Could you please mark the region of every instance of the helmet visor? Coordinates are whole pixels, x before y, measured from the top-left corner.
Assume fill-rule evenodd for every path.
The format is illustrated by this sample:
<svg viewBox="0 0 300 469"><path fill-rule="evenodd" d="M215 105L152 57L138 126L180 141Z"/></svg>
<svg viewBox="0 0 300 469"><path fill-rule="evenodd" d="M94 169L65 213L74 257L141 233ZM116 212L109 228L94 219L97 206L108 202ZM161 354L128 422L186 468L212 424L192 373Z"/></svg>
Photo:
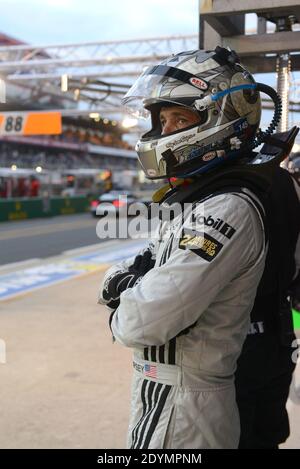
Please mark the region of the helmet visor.
<svg viewBox="0 0 300 469"><path fill-rule="evenodd" d="M203 95L203 90L209 87L206 82L185 71L175 68L162 65L148 67L144 72L137 80L124 97L121 102L125 107L127 112L139 118L145 118L149 117L149 112L144 106L151 100L169 101L182 105L182 98L198 98Z"/></svg>

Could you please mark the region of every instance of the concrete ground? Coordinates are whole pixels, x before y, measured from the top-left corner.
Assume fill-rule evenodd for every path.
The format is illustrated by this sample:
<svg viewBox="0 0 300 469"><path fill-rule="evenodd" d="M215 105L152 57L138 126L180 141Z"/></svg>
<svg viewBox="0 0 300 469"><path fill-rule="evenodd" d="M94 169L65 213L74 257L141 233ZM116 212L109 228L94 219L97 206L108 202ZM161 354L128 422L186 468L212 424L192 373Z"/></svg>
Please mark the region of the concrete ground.
<svg viewBox="0 0 300 469"><path fill-rule="evenodd" d="M127 428L131 370L131 351L112 342L107 323L108 314L104 307L96 304L96 294L102 273L96 272L85 276L35 291L0 303L0 338L6 342L6 364L0 364L0 448L125 448Z"/></svg>
<svg viewBox="0 0 300 469"><path fill-rule="evenodd" d="M104 449L125 447L129 407L131 372L131 351L117 344L113 344L107 323L108 314L104 307L97 305L96 298L98 287L103 274L102 268L98 271L0 302L0 339L6 343L6 364L0 363L0 448L97 448ZM298 366L288 405L291 421L291 436L281 448L300 448L300 366Z"/></svg>

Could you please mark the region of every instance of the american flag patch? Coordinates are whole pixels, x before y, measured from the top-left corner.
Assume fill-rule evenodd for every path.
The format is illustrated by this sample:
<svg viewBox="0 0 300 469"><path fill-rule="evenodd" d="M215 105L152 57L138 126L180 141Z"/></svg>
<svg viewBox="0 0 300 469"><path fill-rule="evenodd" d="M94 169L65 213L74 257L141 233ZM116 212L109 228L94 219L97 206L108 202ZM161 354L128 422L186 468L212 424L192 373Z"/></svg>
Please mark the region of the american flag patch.
<svg viewBox="0 0 300 469"><path fill-rule="evenodd" d="M157 378L157 367L154 365L145 364L144 367L144 372L145 376L151 377L153 378Z"/></svg>

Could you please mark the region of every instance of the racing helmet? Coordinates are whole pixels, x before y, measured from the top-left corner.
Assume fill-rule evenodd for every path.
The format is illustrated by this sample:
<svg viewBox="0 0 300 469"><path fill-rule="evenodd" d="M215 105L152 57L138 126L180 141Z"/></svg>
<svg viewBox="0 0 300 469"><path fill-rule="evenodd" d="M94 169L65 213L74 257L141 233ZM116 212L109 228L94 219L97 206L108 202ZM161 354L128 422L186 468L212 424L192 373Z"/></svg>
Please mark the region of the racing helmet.
<svg viewBox="0 0 300 469"><path fill-rule="evenodd" d="M195 50L183 52L170 57L158 65L148 67L137 80L122 100L127 111L136 117L151 118L151 129L140 138L136 145L139 160L147 178L154 179L176 177L184 177L206 172L230 159L246 154L255 138L261 117L261 103L255 80L249 72L242 66L236 53L218 46L214 51ZM198 113L200 120L187 127L163 134L160 119L161 108L179 105Z"/></svg>

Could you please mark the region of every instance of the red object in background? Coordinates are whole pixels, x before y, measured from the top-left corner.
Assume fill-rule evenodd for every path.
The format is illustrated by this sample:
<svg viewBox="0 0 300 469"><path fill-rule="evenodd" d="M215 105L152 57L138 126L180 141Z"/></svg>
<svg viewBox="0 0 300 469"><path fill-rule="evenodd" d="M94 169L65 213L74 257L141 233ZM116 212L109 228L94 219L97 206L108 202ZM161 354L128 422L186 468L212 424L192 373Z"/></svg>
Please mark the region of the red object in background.
<svg viewBox="0 0 300 469"><path fill-rule="evenodd" d="M39 194L40 184L39 180L38 180L34 178L30 182L30 197L37 197Z"/></svg>
<svg viewBox="0 0 300 469"><path fill-rule="evenodd" d="M99 205L100 201L96 200L92 200L94 201L91 201L90 205L92 206L90 207L97 207Z"/></svg>
<svg viewBox="0 0 300 469"><path fill-rule="evenodd" d="M18 179L17 192L17 196L20 197L24 197L28 195L28 188L26 183L25 178L20 178Z"/></svg>
<svg viewBox="0 0 300 469"><path fill-rule="evenodd" d="M6 198L8 195L8 185L6 181L1 185L0 190L0 198Z"/></svg>
<svg viewBox="0 0 300 469"><path fill-rule="evenodd" d="M113 201L113 205L117 208L119 208L126 205L126 202L122 200L117 200L117 199Z"/></svg>

